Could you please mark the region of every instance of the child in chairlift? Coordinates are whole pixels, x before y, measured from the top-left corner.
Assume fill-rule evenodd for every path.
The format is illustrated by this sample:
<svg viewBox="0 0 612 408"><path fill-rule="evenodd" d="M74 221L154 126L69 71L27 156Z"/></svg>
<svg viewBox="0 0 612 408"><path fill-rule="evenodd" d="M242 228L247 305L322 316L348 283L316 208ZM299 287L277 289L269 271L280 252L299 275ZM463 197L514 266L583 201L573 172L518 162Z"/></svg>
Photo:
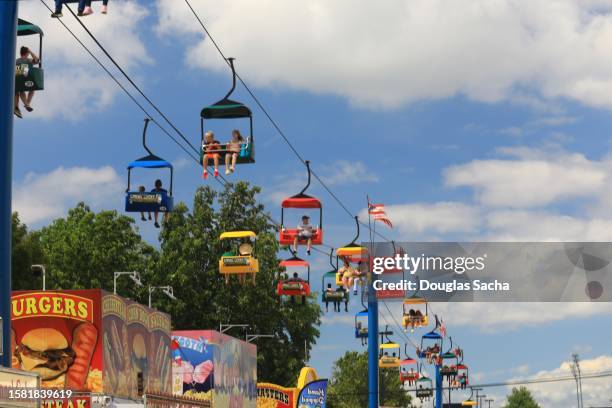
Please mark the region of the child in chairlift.
<svg viewBox="0 0 612 408"><path fill-rule="evenodd" d="M138 192L141 193L145 193L146 191L145 186L141 185L140 187L139 185ZM145 215L144 212L141 212L141 219L142 221L146 221ZM151 214L152 213L148 212L148 220L152 220Z"/></svg>
<svg viewBox="0 0 612 408"><path fill-rule="evenodd" d="M312 238L314 231L314 227L310 224L309 219L310 219L308 215L303 215L300 223L297 227L297 232L296 236L294 240L294 244L293 246L294 252L297 252L298 241L307 241L307 254L309 255L311 254Z"/></svg>
<svg viewBox="0 0 612 408"><path fill-rule="evenodd" d="M226 168L225 173L227 175L234 172L238 157L245 139L241 134L239 130L236 129L232 131L232 139L227 144L227 152L225 156L225 164Z"/></svg>
<svg viewBox="0 0 612 408"><path fill-rule="evenodd" d="M218 170L221 146L219 142L214 139L214 133L211 131L207 131L205 134L205 138L202 146L203 152L203 178L206 179L208 178L208 173L207 168L211 159L213 160L214 168L214 177L218 177Z"/></svg>

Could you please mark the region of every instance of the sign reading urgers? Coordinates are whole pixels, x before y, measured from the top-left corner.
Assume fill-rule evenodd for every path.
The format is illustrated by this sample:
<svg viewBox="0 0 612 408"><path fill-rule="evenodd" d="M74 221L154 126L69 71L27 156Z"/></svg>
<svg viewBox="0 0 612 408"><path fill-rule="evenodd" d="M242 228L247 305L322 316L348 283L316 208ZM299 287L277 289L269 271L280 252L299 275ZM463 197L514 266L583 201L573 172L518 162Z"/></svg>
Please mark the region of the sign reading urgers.
<svg viewBox="0 0 612 408"><path fill-rule="evenodd" d="M168 315L98 289L85 290L45 291L19 291L12 294L11 346L14 352L11 367L39 374L41 388L68 389L73 391L100 393L120 397L135 398L146 392L169 394L171 390L170 319ZM84 401L73 396L70 401L61 399L45 401L46 406L71 406Z"/></svg>
<svg viewBox="0 0 612 408"><path fill-rule="evenodd" d="M79 296L69 294L49 292L34 292L12 296L12 319L15 320L31 317L41 317L43 316L69 318L77 320L88 321L93 323L93 300Z"/></svg>

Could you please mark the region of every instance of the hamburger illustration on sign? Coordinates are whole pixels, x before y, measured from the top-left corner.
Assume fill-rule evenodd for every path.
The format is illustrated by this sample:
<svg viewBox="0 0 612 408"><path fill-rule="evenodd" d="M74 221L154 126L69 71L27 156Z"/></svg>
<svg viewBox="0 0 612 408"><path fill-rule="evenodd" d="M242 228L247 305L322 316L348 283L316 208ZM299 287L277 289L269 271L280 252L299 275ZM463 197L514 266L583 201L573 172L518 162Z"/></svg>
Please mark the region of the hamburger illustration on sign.
<svg viewBox="0 0 612 408"><path fill-rule="evenodd" d="M22 370L39 373L42 387L102 392L102 368L99 341L100 314L99 303L100 291L48 292L16 292L12 297L12 343L14 347L13 366Z"/></svg>
<svg viewBox="0 0 612 408"><path fill-rule="evenodd" d="M135 398L146 392L171 393L170 367L171 363L170 342L170 319L168 315L98 289L86 290L46 291L14 291L12 298L11 342L13 353L12 364L14 368L36 373L40 375L42 387L107 394L112 396Z"/></svg>

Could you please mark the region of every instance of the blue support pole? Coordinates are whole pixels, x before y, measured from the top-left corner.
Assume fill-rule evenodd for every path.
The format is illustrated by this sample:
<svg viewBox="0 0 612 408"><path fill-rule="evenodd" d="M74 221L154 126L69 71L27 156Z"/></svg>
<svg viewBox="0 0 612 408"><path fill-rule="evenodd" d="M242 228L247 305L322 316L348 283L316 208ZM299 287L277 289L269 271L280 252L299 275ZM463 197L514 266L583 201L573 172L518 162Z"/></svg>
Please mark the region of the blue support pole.
<svg viewBox="0 0 612 408"><path fill-rule="evenodd" d="M378 335L379 331L378 316L378 305L375 292L371 284L371 279L369 279L370 285L368 292L368 393L368 408L378 408L379 404L379 378L378 355Z"/></svg>
<svg viewBox="0 0 612 408"><path fill-rule="evenodd" d="M2 317L2 366L11 367L11 330L10 325L11 309L11 237L12 215L11 200L12 178L12 151L13 129L14 90L17 18L18 1L0 1L0 80L1 84L0 101L0 317Z"/></svg>
<svg viewBox="0 0 612 408"><path fill-rule="evenodd" d="M443 381L439 364L435 364L436 389L435 402L435 407L438 408L442 408L442 403Z"/></svg>

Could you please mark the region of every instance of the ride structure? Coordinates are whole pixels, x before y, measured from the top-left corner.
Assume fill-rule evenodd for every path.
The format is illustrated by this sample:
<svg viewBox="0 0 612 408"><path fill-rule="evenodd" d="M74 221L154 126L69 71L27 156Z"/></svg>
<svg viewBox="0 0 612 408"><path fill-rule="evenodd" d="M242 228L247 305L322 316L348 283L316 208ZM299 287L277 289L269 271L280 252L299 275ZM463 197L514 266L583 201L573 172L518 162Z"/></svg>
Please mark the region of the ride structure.
<svg viewBox="0 0 612 408"><path fill-rule="evenodd" d="M226 283L229 283L229 279L231 275L237 275L242 280L247 275L251 275L253 285L256 280L256 275L259 271L259 263L254 254L254 247L257 236L255 232L251 231L232 231L222 233L219 238L222 241L237 241L236 247L231 249L223 254L219 261L219 270L220 274L224 275Z"/></svg>
<svg viewBox="0 0 612 408"><path fill-rule="evenodd" d="M236 164L242 164L255 163L254 137L252 112L245 104L229 99L236 86L236 74L234 64L234 58L229 58L226 60L232 70L232 86L228 93L220 100L209 106L204 107L201 111L200 117L201 142L202 146L200 157L201 164L205 167L205 154L218 154L222 157L229 152L227 145L221 145L219 149L204 151L205 120L217 120L248 119L249 123L249 134L241 144L237 159Z"/></svg>
<svg viewBox="0 0 612 408"><path fill-rule="evenodd" d="M21 62L16 65L15 78L15 92L39 91L44 89L44 72L42 65L43 38L44 34L40 27L27 21L22 19L18 19L17 36L22 36L39 35L39 50L38 57L39 59L37 63L31 62Z"/></svg>
<svg viewBox="0 0 612 408"><path fill-rule="evenodd" d="M310 264L306 261L294 255L293 257L283 260L279 263L279 267L288 270L289 267L293 270L297 270L302 269L301 273L294 272L292 277L287 276L283 277L281 276L277 285L277 294L279 297L286 296L290 297L294 301L296 297L302 297L302 304L305 304L306 298L311 294L310 283ZM306 279L301 278L300 276L305 268L306 272ZM284 275L288 275L286 271Z"/></svg>
<svg viewBox="0 0 612 408"><path fill-rule="evenodd" d="M306 191L309 187L311 182L311 177L310 162L307 160L305 164L308 176L306 186L297 194L283 200L281 204L281 225L279 233L279 241L281 245L292 245L298 236L298 232L297 228L288 228L285 223L285 212L289 209L319 209L319 221L313 232L311 239L311 245L323 245L323 215L322 204L320 200L307 194ZM306 245L308 240L298 239L298 245Z"/></svg>
<svg viewBox="0 0 612 408"><path fill-rule="evenodd" d="M173 198L172 194L173 184L173 167L171 163L153 154L146 144L146 135L148 124L151 119L146 117L142 137L142 143L144 148L149 154L128 164L128 176L125 203L125 212L171 212L173 209ZM131 174L132 170L137 168L146 169L170 169L170 185L169 190L157 189L149 191L135 191L131 190Z"/></svg>
<svg viewBox="0 0 612 408"><path fill-rule="evenodd" d="M410 329L411 333L414 332L415 328L426 327L429 325L428 307L427 301L423 297L419 296L415 292L413 295L403 300L402 310L403 309L402 327L406 330Z"/></svg>
<svg viewBox="0 0 612 408"><path fill-rule="evenodd" d="M348 312L348 305L350 297L349 292L346 288L343 287L342 281L338 282L337 278L338 272L337 257L335 266L333 262L333 247L330 251L330 255L329 262L332 268L331 270L323 274L322 279L322 285L321 292L322 302L326 303L326 305L330 302L342 302L345 306L345 312ZM329 281L329 287L326 288L326 282Z"/></svg>

